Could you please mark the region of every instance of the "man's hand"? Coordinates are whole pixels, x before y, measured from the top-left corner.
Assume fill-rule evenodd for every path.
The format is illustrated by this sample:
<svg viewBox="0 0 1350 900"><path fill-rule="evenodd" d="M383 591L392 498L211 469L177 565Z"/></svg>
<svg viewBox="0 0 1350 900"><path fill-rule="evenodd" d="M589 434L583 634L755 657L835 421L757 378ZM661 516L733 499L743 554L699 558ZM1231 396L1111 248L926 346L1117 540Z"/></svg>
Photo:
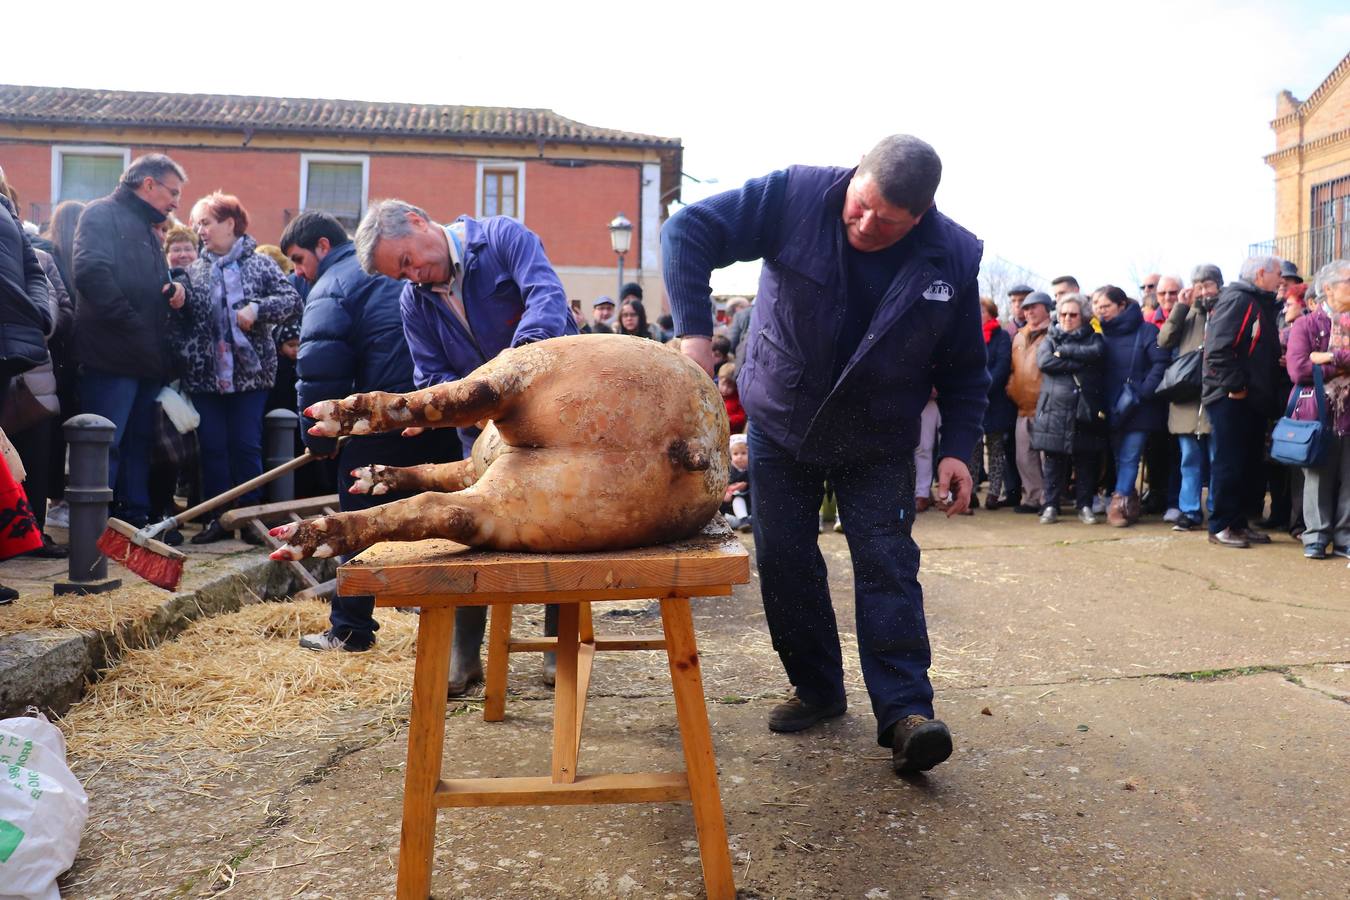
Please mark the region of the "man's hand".
<svg viewBox="0 0 1350 900"><path fill-rule="evenodd" d="M1242 400L1247 398L1249 392L1245 389L1234 392L1228 392L1227 397L1233 400Z"/></svg>
<svg viewBox="0 0 1350 900"><path fill-rule="evenodd" d="M950 517L960 514L970 506L974 486L966 461L951 457L944 457L939 461L936 505Z"/></svg>
<svg viewBox="0 0 1350 900"><path fill-rule="evenodd" d="M1189 306L1193 302L1194 296L1194 288L1183 288L1180 293L1176 302Z"/></svg>
<svg viewBox="0 0 1350 900"><path fill-rule="evenodd" d="M682 353L696 362L711 376L715 377L714 365L715 359L711 349L711 338L706 336L687 336L680 339L680 348Z"/></svg>
<svg viewBox="0 0 1350 900"><path fill-rule="evenodd" d="M1333 353L1329 352L1313 352L1308 356L1311 363L1317 365L1329 365L1334 363L1335 357Z"/></svg>
<svg viewBox="0 0 1350 900"><path fill-rule="evenodd" d="M245 332L249 332L257 320L257 307L254 303L249 303L237 310L236 317L240 328Z"/></svg>

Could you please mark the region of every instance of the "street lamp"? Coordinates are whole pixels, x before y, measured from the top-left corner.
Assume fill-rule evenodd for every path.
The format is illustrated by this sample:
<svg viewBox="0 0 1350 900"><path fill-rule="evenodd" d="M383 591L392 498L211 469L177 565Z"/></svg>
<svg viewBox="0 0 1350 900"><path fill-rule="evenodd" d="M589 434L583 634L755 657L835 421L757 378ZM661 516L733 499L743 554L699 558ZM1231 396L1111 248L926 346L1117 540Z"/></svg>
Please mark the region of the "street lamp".
<svg viewBox="0 0 1350 900"><path fill-rule="evenodd" d="M618 290L616 296L621 302L624 282L623 278L624 258L631 245L633 224L620 212L608 225L612 248L618 257Z"/></svg>

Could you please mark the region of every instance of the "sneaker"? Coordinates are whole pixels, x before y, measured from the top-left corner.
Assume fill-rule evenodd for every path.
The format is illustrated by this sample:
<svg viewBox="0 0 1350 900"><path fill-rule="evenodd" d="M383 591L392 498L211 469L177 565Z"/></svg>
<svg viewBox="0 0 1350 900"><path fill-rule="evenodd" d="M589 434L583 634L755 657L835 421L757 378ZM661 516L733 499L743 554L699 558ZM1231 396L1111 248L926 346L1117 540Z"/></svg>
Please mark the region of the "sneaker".
<svg viewBox="0 0 1350 900"><path fill-rule="evenodd" d="M1055 506L1046 506L1041 513L1039 520L1040 524L1046 525L1058 523L1058 512Z"/></svg>
<svg viewBox="0 0 1350 900"><path fill-rule="evenodd" d="M799 697L794 695L789 700L774 707L770 712L768 724L769 730L778 733L792 733L805 730L824 720L841 716L846 712L847 704L846 699L841 698L835 702L819 706L805 702Z"/></svg>
<svg viewBox="0 0 1350 900"><path fill-rule="evenodd" d="M67 529L69 528L69 508L66 502L62 500L49 505L46 518L46 523L52 526Z"/></svg>
<svg viewBox="0 0 1350 900"><path fill-rule="evenodd" d="M1226 528L1217 533L1211 533L1208 537L1208 542L1218 545L1231 548L1247 548L1250 546L1247 540L1242 537L1240 533L1236 532L1230 528Z"/></svg>
<svg viewBox="0 0 1350 900"><path fill-rule="evenodd" d="M943 722L918 715L910 715L896 724L892 737L893 757L893 767L897 774L908 774L930 770L950 757L953 747L950 731Z"/></svg>
<svg viewBox="0 0 1350 900"><path fill-rule="evenodd" d="M358 646L335 635L330 631L321 633L305 635L299 639L299 646L305 649L317 651L329 651L340 650L348 652L362 652L370 649L370 645L364 646Z"/></svg>
<svg viewBox="0 0 1350 900"><path fill-rule="evenodd" d="M833 526L833 531L837 533L843 533L844 531L841 518L836 520Z"/></svg>
<svg viewBox="0 0 1350 900"><path fill-rule="evenodd" d="M1173 523L1172 531L1176 532L1188 532L1194 529L1199 523L1183 513Z"/></svg>
<svg viewBox="0 0 1350 900"><path fill-rule="evenodd" d="M1107 503L1104 494L1096 494L1093 500L1091 509L1094 514L1100 516L1105 514L1107 507Z"/></svg>
<svg viewBox="0 0 1350 900"><path fill-rule="evenodd" d="M1326 545L1319 543L1312 543L1304 546L1304 557L1308 559L1319 560L1327 558Z"/></svg>
<svg viewBox="0 0 1350 900"><path fill-rule="evenodd" d="M1163 516L1163 522L1170 524L1175 524L1183 515L1179 508L1172 507L1167 509Z"/></svg>
<svg viewBox="0 0 1350 900"><path fill-rule="evenodd" d="M1098 524L1100 520L1090 507L1083 507L1078 510L1078 517L1081 523L1088 525L1093 525Z"/></svg>
<svg viewBox="0 0 1350 900"><path fill-rule="evenodd" d="M1332 555L1336 557L1350 559L1350 546L1344 545L1333 545L1332 550Z"/></svg>

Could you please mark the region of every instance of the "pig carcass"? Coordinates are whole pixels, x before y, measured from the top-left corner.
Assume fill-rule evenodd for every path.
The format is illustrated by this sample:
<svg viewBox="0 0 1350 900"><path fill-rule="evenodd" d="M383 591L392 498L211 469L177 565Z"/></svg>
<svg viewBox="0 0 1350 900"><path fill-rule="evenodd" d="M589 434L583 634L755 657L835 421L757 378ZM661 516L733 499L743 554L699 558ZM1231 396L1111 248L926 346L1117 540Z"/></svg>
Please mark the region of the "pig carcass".
<svg viewBox="0 0 1350 900"><path fill-rule="evenodd" d="M724 402L710 378L697 364L670 347L649 340L621 335L585 335L556 338L508 350L462 379L406 394L373 392L317 403L305 410L315 435L358 435L415 427L466 427L488 422L468 460L404 468L375 465L355 470L353 492L426 491L418 496L366 510L340 513L275 528L271 533L285 542L271 557L281 560L331 556L355 551L381 541L445 538L470 546L509 551L568 552L624 549L682 539L699 531L718 510L728 477L728 424Z"/></svg>

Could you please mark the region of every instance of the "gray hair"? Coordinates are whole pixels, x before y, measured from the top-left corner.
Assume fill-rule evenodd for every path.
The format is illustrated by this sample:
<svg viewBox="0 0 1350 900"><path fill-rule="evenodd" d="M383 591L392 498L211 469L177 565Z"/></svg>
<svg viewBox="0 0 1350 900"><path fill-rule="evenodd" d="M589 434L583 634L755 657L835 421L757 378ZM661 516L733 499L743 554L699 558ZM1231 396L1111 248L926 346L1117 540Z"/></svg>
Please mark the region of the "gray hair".
<svg viewBox="0 0 1350 900"><path fill-rule="evenodd" d="M916 137L900 134L884 138L865 155L857 170L858 175L872 175L884 199L892 205L904 208L917 217L932 207L935 192L941 180L942 165L940 159L932 146Z"/></svg>
<svg viewBox="0 0 1350 900"><path fill-rule="evenodd" d="M1192 284L1205 281L1213 281L1217 286L1222 287L1224 283L1223 277L1220 268L1216 265L1207 263L1198 265L1194 268L1191 277Z"/></svg>
<svg viewBox="0 0 1350 900"><path fill-rule="evenodd" d="M1322 299L1326 297L1326 289L1332 284L1344 281L1350 281L1350 260L1344 259L1335 259L1320 267L1314 277L1313 288L1317 298Z"/></svg>
<svg viewBox="0 0 1350 900"><path fill-rule="evenodd" d="M430 216L422 209L399 199L385 199L371 203L354 236L355 253L361 266L368 274L379 274L375 268L374 255L380 241L386 238L403 238L413 233L413 228L407 219L411 214L431 223Z"/></svg>
<svg viewBox="0 0 1350 900"><path fill-rule="evenodd" d="M1241 267L1239 278L1249 283L1253 283L1258 271L1280 273L1282 259L1275 256L1255 256L1247 259Z"/></svg>
<svg viewBox="0 0 1350 900"><path fill-rule="evenodd" d="M121 177L120 183L131 189L137 188L146 177L158 181L170 175L176 175L183 183L188 180L185 170L167 155L156 153L141 156L132 161Z"/></svg>

